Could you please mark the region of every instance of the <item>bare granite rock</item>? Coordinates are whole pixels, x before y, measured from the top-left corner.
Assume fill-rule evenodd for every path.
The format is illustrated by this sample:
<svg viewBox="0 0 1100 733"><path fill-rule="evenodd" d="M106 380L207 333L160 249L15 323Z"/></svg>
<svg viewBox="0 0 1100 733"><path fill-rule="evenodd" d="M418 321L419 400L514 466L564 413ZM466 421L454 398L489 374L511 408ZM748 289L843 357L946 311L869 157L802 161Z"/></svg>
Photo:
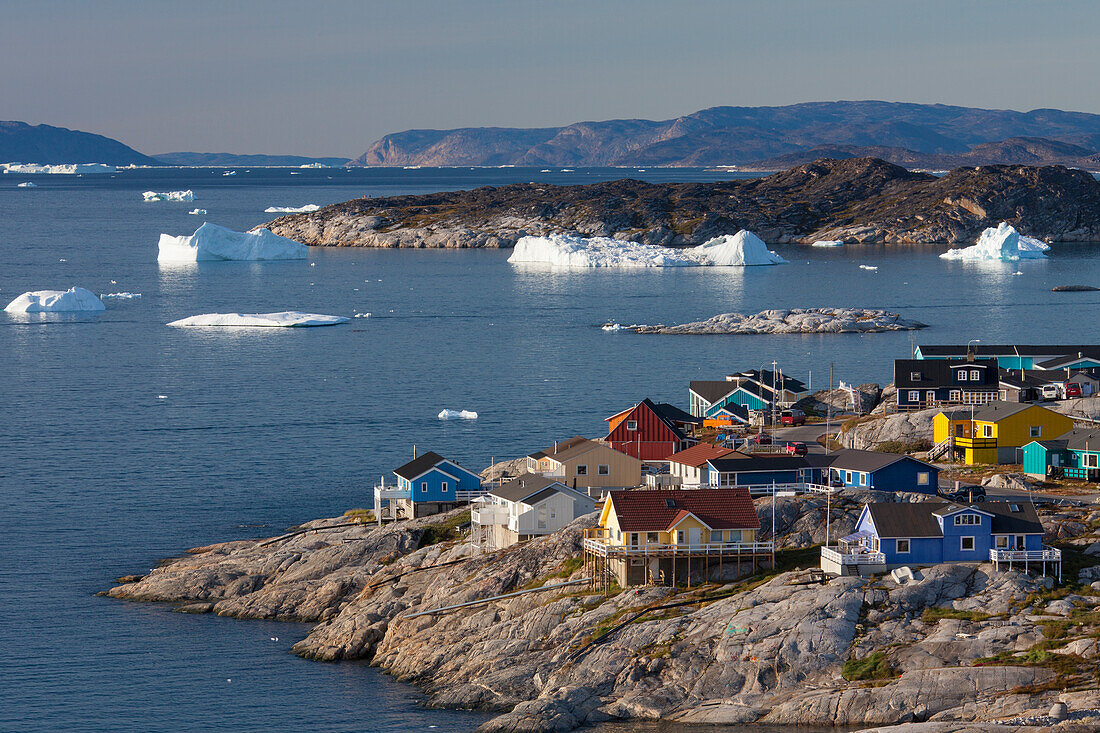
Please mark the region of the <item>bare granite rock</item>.
<svg viewBox="0 0 1100 733"><path fill-rule="evenodd" d="M849 333L872 333L889 331L914 330L925 328L928 324L902 319L899 314L875 309L849 308L808 308L804 309L773 309L750 315L735 313L721 314L706 320L671 326L633 326L628 329L640 333L709 335Z"/></svg>
<svg viewBox="0 0 1100 733"><path fill-rule="evenodd" d="M933 418L940 412L939 408L885 415L876 414L843 427L837 436L837 441L847 448L866 450L872 450L886 443L895 443L909 446L913 449L927 448L931 443L933 436Z"/></svg>

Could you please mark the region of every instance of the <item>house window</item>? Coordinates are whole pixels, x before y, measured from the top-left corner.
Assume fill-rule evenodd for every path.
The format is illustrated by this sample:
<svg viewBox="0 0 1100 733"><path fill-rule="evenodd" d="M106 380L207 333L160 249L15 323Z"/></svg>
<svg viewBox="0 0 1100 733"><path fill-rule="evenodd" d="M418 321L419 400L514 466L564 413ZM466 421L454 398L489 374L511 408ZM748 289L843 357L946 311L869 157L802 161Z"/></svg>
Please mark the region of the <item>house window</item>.
<svg viewBox="0 0 1100 733"><path fill-rule="evenodd" d="M598 475L605 476L609 475L609 465L598 465Z"/></svg>
<svg viewBox="0 0 1100 733"><path fill-rule="evenodd" d="M910 372L910 381L920 381L921 377L921 372L917 371Z"/></svg>
<svg viewBox="0 0 1100 733"><path fill-rule="evenodd" d="M949 401L955 402L959 402L962 398L962 394L961 390L956 389L952 389L949 393Z"/></svg>
<svg viewBox="0 0 1100 733"><path fill-rule="evenodd" d="M649 544L659 544L659 532L646 532L646 542Z"/></svg>
<svg viewBox="0 0 1100 733"><path fill-rule="evenodd" d="M684 530L676 530L676 544L685 544L685 534Z"/></svg>
<svg viewBox="0 0 1100 733"><path fill-rule="evenodd" d="M916 478L917 485L924 486L928 485L930 480L930 476L929 472L918 472Z"/></svg>
<svg viewBox="0 0 1100 733"><path fill-rule="evenodd" d="M1084 467L1093 468L1098 468L1098 454L1092 453L1086 453L1082 455L1082 463Z"/></svg>
<svg viewBox="0 0 1100 733"><path fill-rule="evenodd" d="M967 381L967 374L966 370L959 370L957 374L958 381L962 382Z"/></svg>
<svg viewBox="0 0 1100 733"><path fill-rule="evenodd" d="M983 437L992 437L992 425L983 425Z"/></svg>
<svg viewBox="0 0 1100 733"><path fill-rule="evenodd" d="M427 482L422 482L421 485L421 492L425 494L428 492L428 486Z"/></svg>
<svg viewBox="0 0 1100 733"><path fill-rule="evenodd" d="M576 474L579 476L587 476L587 465L581 464L576 466Z"/></svg>
<svg viewBox="0 0 1100 733"><path fill-rule="evenodd" d="M710 541L713 543L719 543L723 542L723 532L720 530L711 530L710 533Z"/></svg>
<svg viewBox="0 0 1100 733"><path fill-rule="evenodd" d="M639 546L639 533L635 532L630 532L629 537L630 545L635 546Z"/></svg>
<svg viewBox="0 0 1100 733"><path fill-rule="evenodd" d="M908 554L910 551L910 539L896 539L896 552L899 554Z"/></svg>
<svg viewBox="0 0 1100 733"><path fill-rule="evenodd" d="M981 378L980 372L977 370L970 370L970 381L979 381Z"/></svg>
<svg viewBox="0 0 1100 733"><path fill-rule="evenodd" d="M955 515L954 522L955 526L980 525L981 521L979 515L967 513L962 514Z"/></svg>
<svg viewBox="0 0 1100 733"><path fill-rule="evenodd" d="M920 402L920 395L919 391L913 390L908 392L908 402Z"/></svg>
<svg viewBox="0 0 1100 733"><path fill-rule="evenodd" d="M964 536L960 538L961 543L960 547L962 551L973 551L975 548L975 537L971 536Z"/></svg>
<svg viewBox="0 0 1100 733"><path fill-rule="evenodd" d="M1031 438L1037 438L1041 436L1041 426L1029 426L1029 434Z"/></svg>
<svg viewBox="0 0 1100 733"><path fill-rule="evenodd" d="M626 429L629 431L636 431L638 428L638 422L635 420L626 420Z"/></svg>
<svg viewBox="0 0 1100 733"><path fill-rule="evenodd" d="M996 536L994 542L995 540L995 547L998 549L1008 549L1009 545L1009 536Z"/></svg>
<svg viewBox="0 0 1100 733"><path fill-rule="evenodd" d="M448 490L448 482L445 481L441 483L441 491L443 492L447 492Z"/></svg>

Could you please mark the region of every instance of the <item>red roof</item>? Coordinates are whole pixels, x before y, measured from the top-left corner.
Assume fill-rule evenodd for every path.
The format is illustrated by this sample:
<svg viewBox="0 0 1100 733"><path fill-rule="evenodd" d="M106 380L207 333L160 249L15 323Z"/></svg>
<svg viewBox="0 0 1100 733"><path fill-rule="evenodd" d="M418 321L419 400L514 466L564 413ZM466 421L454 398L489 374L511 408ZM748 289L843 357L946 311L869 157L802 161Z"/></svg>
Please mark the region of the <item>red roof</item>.
<svg viewBox="0 0 1100 733"><path fill-rule="evenodd" d="M684 516L684 512L690 512L711 529L759 529L760 523L754 505L746 487L731 487L690 490L670 489L650 490L646 489L610 491L609 496L621 530L631 532L666 531Z"/></svg>
<svg viewBox="0 0 1100 733"><path fill-rule="evenodd" d="M695 467L699 467L705 464L710 460L725 457L738 452L732 449L720 447L710 443L700 443L691 447L673 454L669 456L668 461Z"/></svg>

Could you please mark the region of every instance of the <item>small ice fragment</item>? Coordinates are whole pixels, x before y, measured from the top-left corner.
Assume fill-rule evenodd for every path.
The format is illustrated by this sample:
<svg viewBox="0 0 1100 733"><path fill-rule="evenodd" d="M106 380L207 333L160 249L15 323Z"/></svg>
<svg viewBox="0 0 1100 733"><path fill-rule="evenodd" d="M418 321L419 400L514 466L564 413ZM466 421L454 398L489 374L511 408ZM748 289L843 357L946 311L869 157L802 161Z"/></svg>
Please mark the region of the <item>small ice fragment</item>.
<svg viewBox="0 0 1100 733"><path fill-rule="evenodd" d="M162 192L149 191L143 192L143 198L145 202L162 201L174 201L181 202L194 200L194 192L190 190Z"/></svg>
<svg viewBox="0 0 1100 733"><path fill-rule="evenodd" d="M315 267L315 264L317 263L310 263L310 267Z"/></svg>
<svg viewBox="0 0 1100 733"><path fill-rule="evenodd" d="M875 266L868 266L870 265L861 264L860 266L859 264L859 269L870 271L877 271L879 267Z"/></svg>
<svg viewBox="0 0 1100 733"><path fill-rule="evenodd" d="M460 419L465 419L470 420L478 418L478 413L474 411L444 409L437 416L439 420Z"/></svg>
<svg viewBox="0 0 1100 733"><path fill-rule="evenodd" d="M167 395L159 394L157 395L157 399L162 399L160 400L167 399Z"/></svg>
<svg viewBox="0 0 1100 733"><path fill-rule="evenodd" d="M101 294L99 298L104 299L111 298L118 299L137 299L142 297L142 293L122 292L113 293Z"/></svg>
<svg viewBox="0 0 1100 733"><path fill-rule="evenodd" d="M115 280L110 280L110 284L117 284L117 281Z"/></svg>
<svg viewBox="0 0 1100 733"><path fill-rule="evenodd" d="M1019 276L1023 275L1023 272L1018 270L1016 272L1012 273L1014 277L1015 276Z"/></svg>
<svg viewBox="0 0 1100 733"><path fill-rule="evenodd" d="M354 314L353 318L368 318L372 315L369 311L364 313L358 313Z"/></svg>
<svg viewBox="0 0 1100 733"><path fill-rule="evenodd" d="M196 208L188 212L188 214L193 215L205 215L208 213L206 209Z"/></svg>
<svg viewBox="0 0 1100 733"><path fill-rule="evenodd" d="M61 258L60 257L59 262L63 263L67 262L67 259L63 258Z"/></svg>
<svg viewBox="0 0 1100 733"><path fill-rule="evenodd" d="M37 187L37 184L28 181L17 184L17 187L22 188L33 188Z"/></svg>

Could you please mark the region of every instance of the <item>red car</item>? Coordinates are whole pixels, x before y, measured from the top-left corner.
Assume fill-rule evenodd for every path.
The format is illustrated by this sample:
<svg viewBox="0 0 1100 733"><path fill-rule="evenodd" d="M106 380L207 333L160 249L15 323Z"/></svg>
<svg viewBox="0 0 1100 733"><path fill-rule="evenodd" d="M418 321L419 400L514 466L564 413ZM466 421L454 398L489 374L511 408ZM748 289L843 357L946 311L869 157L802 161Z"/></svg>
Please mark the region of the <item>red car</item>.
<svg viewBox="0 0 1100 733"><path fill-rule="evenodd" d="M783 410L780 415L780 424L786 426L800 426L805 424L806 420L806 416L801 410L793 409L789 409L787 410Z"/></svg>
<svg viewBox="0 0 1100 733"><path fill-rule="evenodd" d="M1076 398L1082 396L1082 391L1080 385L1076 383L1067 383L1065 387L1065 392L1066 398Z"/></svg>
<svg viewBox="0 0 1100 733"><path fill-rule="evenodd" d="M793 455L806 455L808 451L806 444L802 442L789 442L786 447L787 452Z"/></svg>

